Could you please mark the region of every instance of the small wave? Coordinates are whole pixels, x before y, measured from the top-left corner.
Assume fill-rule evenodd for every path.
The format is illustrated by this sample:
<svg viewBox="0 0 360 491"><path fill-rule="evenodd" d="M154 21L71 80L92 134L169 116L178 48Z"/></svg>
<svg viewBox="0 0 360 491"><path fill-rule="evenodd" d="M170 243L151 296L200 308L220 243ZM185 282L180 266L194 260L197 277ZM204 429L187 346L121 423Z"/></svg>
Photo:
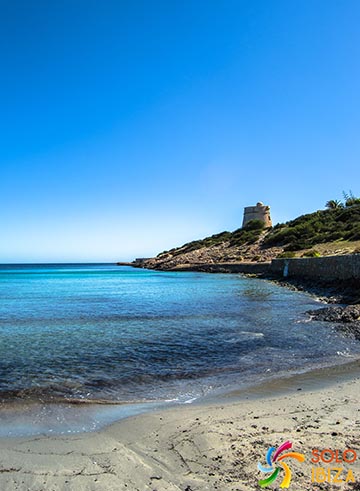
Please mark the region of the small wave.
<svg viewBox="0 0 360 491"><path fill-rule="evenodd" d="M310 322L314 319L314 316L310 314L308 318L300 319L295 322L297 324L309 323Z"/></svg>
<svg viewBox="0 0 360 491"><path fill-rule="evenodd" d="M198 397L194 397L188 400L184 401L184 404L190 404L194 402L197 398Z"/></svg>
<svg viewBox="0 0 360 491"><path fill-rule="evenodd" d="M335 353L339 356L345 357L348 358L354 358L354 356L347 351L338 351Z"/></svg>
<svg viewBox="0 0 360 491"><path fill-rule="evenodd" d="M42 387L29 389L0 391L0 404L4 406L11 403L28 404L34 403L51 404L84 405L118 405L151 403L158 402L154 399L138 399L118 400L95 397L87 397L91 394L84 396L74 396L70 394L61 394L52 392L51 387L50 389Z"/></svg>
<svg viewBox="0 0 360 491"><path fill-rule="evenodd" d="M259 338L264 337L264 333L260 332L243 331L241 331L241 334L247 335L248 337L255 338Z"/></svg>
<svg viewBox="0 0 360 491"><path fill-rule="evenodd" d="M231 344L235 344L241 342L244 338L251 339L261 338L264 337L264 333L258 332L244 331L240 331L239 336L230 338L230 339L225 340L226 343Z"/></svg>

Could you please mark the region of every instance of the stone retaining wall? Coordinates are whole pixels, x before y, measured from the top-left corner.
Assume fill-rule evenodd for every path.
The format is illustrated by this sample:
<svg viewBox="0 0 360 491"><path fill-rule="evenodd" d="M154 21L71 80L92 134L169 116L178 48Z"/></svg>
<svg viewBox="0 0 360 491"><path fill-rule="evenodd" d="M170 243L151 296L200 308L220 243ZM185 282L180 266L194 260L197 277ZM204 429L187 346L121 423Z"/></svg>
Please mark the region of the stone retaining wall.
<svg viewBox="0 0 360 491"><path fill-rule="evenodd" d="M353 255L331 256L315 258L274 259L268 271L272 274L279 276L291 278L311 278L317 280L327 280L332 281L341 280L360 279L360 254L351 254Z"/></svg>
<svg viewBox="0 0 360 491"><path fill-rule="evenodd" d="M214 273L232 273L255 274L265 274L269 273L271 263L257 263L225 263L207 264L203 264L179 267L172 271L194 271Z"/></svg>

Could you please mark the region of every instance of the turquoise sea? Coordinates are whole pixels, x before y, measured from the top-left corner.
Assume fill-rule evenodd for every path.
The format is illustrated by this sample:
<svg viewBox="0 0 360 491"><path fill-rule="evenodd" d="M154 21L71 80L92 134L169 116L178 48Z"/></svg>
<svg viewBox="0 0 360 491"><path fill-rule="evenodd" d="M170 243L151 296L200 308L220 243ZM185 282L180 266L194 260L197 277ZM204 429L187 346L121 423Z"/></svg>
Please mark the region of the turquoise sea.
<svg viewBox="0 0 360 491"><path fill-rule="evenodd" d="M223 274L157 272L107 264L53 264L49 265L0 265L0 399L3 405L16 402L38 402L42 404L72 400L143 403L147 401L184 403L234 388L243 387L265 380L318 367L343 363L359 356L360 343L337 333L332 325L309 320L305 312L321 304L307 294L292 291L263 280Z"/></svg>

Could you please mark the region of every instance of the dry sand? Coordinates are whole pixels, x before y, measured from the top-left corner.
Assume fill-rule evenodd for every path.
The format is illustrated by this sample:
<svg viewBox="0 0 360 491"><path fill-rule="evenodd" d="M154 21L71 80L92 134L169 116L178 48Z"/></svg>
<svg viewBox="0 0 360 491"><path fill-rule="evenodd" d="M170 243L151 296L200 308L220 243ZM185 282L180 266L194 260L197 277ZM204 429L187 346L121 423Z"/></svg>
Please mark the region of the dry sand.
<svg viewBox="0 0 360 491"><path fill-rule="evenodd" d="M268 477L257 470L257 463L260 459L265 465L265 454L269 446L277 446L287 439L293 442L293 450L304 453L306 457L305 463L288 461L293 473L290 489L296 490L337 489L360 489L360 465L358 460L352 464L332 464L347 470L339 476L345 479L348 469L352 470L356 484L311 484L311 452L313 448L338 450L355 449L360 457L360 378L354 373L350 381L332 376L332 381L317 388L309 386L300 391L301 379L288 380L287 392L261 398L246 394L236 401L232 399L205 405L189 405L134 417L116 423L98 432L69 436L41 436L26 438L0 440L0 490L89 490L104 491L109 490L146 491L179 490L184 491L207 490L259 490L258 479ZM278 480L267 489L279 489L282 478ZM323 465L328 470L329 464Z"/></svg>

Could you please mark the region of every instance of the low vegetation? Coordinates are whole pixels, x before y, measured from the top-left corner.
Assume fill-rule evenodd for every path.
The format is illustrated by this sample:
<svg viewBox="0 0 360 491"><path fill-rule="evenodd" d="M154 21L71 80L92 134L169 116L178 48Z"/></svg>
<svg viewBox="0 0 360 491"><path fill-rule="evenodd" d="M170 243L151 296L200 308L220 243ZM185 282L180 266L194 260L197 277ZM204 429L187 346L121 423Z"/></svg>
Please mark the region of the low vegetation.
<svg viewBox="0 0 360 491"><path fill-rule="evenodd" d="M297 256L295 251L310 250L300 255L304 257L317 257L322 254L313 247L317 245L335 242L350 242L360 240L360 198L356 197L351 193L343 193L343 201L337 200L329 200L326 204L326 209L303 215L291 221L277 225L270 229L264 229L264 224L259 220L252 220L247 225L232 232L226 231L203 239L190 242L180 247L163 252L157 256L170 255L174 257L200 249L227 244L228 248L255 244L261 238L260 246L262 250L274 247L280 248L284 251L277 257L289 258Z"/></svg>
<svg viewBox="0 0 360 491"><path fill-rule="evenodd" d="M301 256L306 258L307 257L311 258L316 257L321 257L321 254L316 250L311 250L307 251Z"/></svg>
<svg viewBox="0 0 360 491"><path fill-rule="evenodd" d="M280 253L277 257L277 258L282 259L288 259L296 257L296 253L293 251L287 251Z"/></svg>
<svg viewBox="0 0 360 491"><path fill-rule="evenodd" d="M252 220L243 228L238 229L233 232L226 231L218 234L213 235L204 239L190 242L178 248L176 248L160 253L157 257L166 254L170 254L174 257L178 255L187 253L205 247L220 245L227 241L230 246L238 246L246 244L251 244L257 241L264 229L264 223L259 220Z"/></svg>
<svg viewBox="0 0 360 491"><path fill-rule="evenodd" d="M345 240L352 241L360 239L360 204L356 203L351 206L330 208L301 216L284 224L279 224L274 227L264 239L264 245L268 247L275 246L283 246L285 251L295 251L310 248L317 244L341 240Z"/></svg>

